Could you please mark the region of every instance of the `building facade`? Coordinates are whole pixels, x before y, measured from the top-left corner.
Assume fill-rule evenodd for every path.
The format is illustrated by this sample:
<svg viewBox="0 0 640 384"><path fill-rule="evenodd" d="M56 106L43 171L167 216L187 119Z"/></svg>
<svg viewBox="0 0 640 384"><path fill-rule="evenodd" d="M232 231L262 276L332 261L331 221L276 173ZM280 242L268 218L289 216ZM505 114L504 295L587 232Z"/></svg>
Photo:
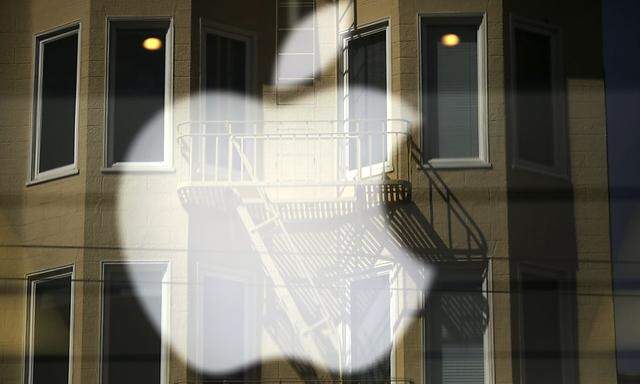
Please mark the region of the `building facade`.
<svg viewBox="0 0 640 384"><path fill-rule="evenodd" d="M615 383L616 371L610 253L601 13L600 1L456 0L253 0L231 1L181 0L28 0L0 2L0 208L0 319L0 383L46 383L337 382L484 383Z"/></svg>

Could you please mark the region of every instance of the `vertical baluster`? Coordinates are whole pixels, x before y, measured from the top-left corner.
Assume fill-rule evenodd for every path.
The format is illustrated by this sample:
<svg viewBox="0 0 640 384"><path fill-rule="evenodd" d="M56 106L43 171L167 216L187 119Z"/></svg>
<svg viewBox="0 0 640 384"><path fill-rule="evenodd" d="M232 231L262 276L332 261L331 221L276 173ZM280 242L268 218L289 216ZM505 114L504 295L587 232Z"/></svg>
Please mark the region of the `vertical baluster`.
<svg viewBox="0 0 640 384"><path fill-rule="evenodd" d="M356 121L356 152L357 158L356 162L357 168L357 180L360 180L362 177L362 161L361 156L362 138L360 130L360 123Z"/></svg>
<svg viewBox="0 0 640 384"><path fill-rule="evenodd" d="M215 135L214 146L214 181L217 182L219 181L219 138L220 138L218 134Z"/></svg>
<svg viewBox="0 0 640 384"><path fill-rule="evenodd" d="M233 142L234 138L231 129L230 123L227 121L225 121L225 128L227 132L228 137L227 142L228 159L227 168L227 182L231 182L232 180L233 155Z"/></svg>
<svg viewBox="0 0 640 384"><path fill-rule="evenodd" d="M193 159L193 152L194 142L191 130L192 125L190 124L191 123L187 124L188 129L187 133L185 137L188 140L189 144L189 156L188 160L189 172L189 182L193 182L193 168L195 164L194 160Z"/></svg>
<svg viewBox="0 0 640 384"><path fill-rule="evenodd" d="M392 159L387 159L387 132L389 128L387 125L387 121L386 120L382 120L381 126L382 130L380 137L382 142L380 143L382 151L381 156L382 154L382 174L385 174L385 168L387 161Z"/></svg>
<svg viewBox="0 0 640 384"><path fill-rule="evenodd" d="M206 127L207 123L203 121L201 128L202 133L201 158L201 181L204 182L206 177L206 154L207 138L206 133L207 131Z"/></svg>
<svg viewBox="0 0 640 384"><path fill-rule="evenodd" d="M257 150L257 138L258 130L257 123L253 123L253 130L252 134L254 135L252 140L251 153L251 164L253 165L252 169L253 175L257 182L258 175L257 162L257 155L258 157Z"/></svg>
<svg viewBox="0 0 640 384"><path fill-rule="evenodd" d="M369 176L372 176L372 168L373 164L372 157L372 151L373 149L372 144L373 132L368 130L367 135L367 141L368 161L367 165L369 168Z"/></svg>
<svg viewBox="0 0 640 384"><path fill-rule="evenodd" d="M244 146L244 136L241 136L240 141L240 181L243 182L244 180L244 171L245 165L243 160L244 160L243 156L245 155Z"/></svg>

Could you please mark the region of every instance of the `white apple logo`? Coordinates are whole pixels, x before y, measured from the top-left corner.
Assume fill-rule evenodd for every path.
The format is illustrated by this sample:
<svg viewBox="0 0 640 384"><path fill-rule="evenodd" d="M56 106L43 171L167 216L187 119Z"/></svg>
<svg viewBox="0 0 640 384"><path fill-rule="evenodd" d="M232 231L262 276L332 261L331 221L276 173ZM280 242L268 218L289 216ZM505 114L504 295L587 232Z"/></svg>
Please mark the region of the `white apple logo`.
<svg viewBox="0 0 640 384"><path fill-rule="evenodd" d="M261 361L284 358L307 362L321 369L355 373L369 368L385 356L421 307L424 293L432 281L432 269L409 254L393 234L399 228L390 228L389 218L395 208L385 200L372 198L381 194L386 169L374 170L371 150L360 159L369 174L356 176L358 155L350 157L351 166L339 171L334 160L323 162L323 156L333 159L341 151L353 151L358 139L343 122L331 126L318 123L309 130L286 129L274 122L270 124L260 123L260 135L252 135L249 126L230 139L228 129L236 129L237 125L184 126L187 133L177 147L177 157L188 156L188 169L178 169L180 179L190 172L190 180L200 177L210 185L218 184L202 195L213 199L208 210L197 205L189 211L189 223L177 221L163 224L167 233L189 233L189 251L181 256L179 269L189 271L187 281L169 279L170 288L184 287L189 304L186 323L195 346L188 349L172 344L172 352L202 372L218 374L234 371ZM123 180L118 196L119 219L120 238L144 248L148 242L145 231L132 231L133 226L148 222L154 206L176 207L179 193L162 201L137 206L131 202L146 200L146 191L127 187ZM265 110L262 101L222 92L214 95L202 94L175 103L175 108L205 104L206 99L224 100L228 108ZM155 302L144 300L145 276L132 267L129 276L151 314ZM387 101L388 96L374 89L355 90L351 92L366 92L369 97ZM315 14L318 20L335 17L334 10L326 7ZM358 177L366 181L368 187L361 189L344 182ZM166 318L149 315L160 333ZM360 142L359 147L381 143L378 136ZM263 185L270 180L279 180L283 186L280 190ZM139 252L127 251L124 257L130 261L138 261ZM141 140L131 146L131 151L145 151ZM339 179L344 183L339 187L326 186ZM317 89L319 98L332 91ZM329 67L334 60L321 63L320 69ZM396 136L390 140L403 141L407 136ZM294 184L300 180L309 182L303 186ZM261 165L262 173L250 168ZM314 137L312 133L324 133L323 137ZM188 136L197 131L206 135ZM203 159L197 166L195 158Z"/></svg>

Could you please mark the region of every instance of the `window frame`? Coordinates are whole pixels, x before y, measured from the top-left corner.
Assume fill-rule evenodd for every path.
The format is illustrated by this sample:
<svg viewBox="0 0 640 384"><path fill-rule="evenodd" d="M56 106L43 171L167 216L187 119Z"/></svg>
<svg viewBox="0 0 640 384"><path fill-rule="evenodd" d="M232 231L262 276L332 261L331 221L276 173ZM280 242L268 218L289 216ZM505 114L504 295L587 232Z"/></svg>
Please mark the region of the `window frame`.
<svg viewBox="0 0 640 384"><path fill-rule="evenodd" d="M420 120L419 139L423 166L428 166L438 169L455 169L492 168L489 153L489 116L488 93L488 55L487 16L486 12L473 12L469 13L419 13L417 25L418 70L419 81L418 90L419 116ZM425 133L426 125L425 119L426 113L424 106L424 85L426 81L423 74L427 64L423 58L423 24L429 22L435 24L448 24L455 23L457 18L461 20L468 18L477 18L481 19L478 29L477 39L478 69L478 157L460 158L439 158L427 159L425 145L426 137Z"/></svg>
<svg viewBox="0 0 640 384"><path fill-rule="evenodd" d="M394 324L398 324L403 315L396 293L400 288L399 276L403 273L401 267L388 261L384 261L375 265L369 272L348 277L346 281L346 287L349 306L349 313L351 313L352 284L362 281L383 277L388 278L390 292L389 301L389 320L390 322L389 337L390 346L389 355L390 380L395 377L398 370L396 366L396 348L395 337L399 337L401 334L394 334ZM351 321L343 323L341 331L345 334L345 350L350 352L342 358L349 359L350 364L352 356ZM350 375L354 372L345 372L346 374Z"/></svg>
<svg viewBox="0 0 640 384"><path fill-rule="evenodd" d="M106 35L105 54L105 84L104 117L105 125L103 141L103 173L132 172L174 172L173 165L173 73L174 47L174 21L172 16L142 17L135 16L107 16L105 24ZM113 124L113 97L109 95L113 78L111 64L115 69L116 62L112 63L110 50L112 29L117 24L126 24L128 28L144 27L148 23L160 23L162 22L168 23L165 39L165 71L164 114L164 130L163 161L155 162L114 162L112 158L114 125Z"/></svg>
<svg viewBox="0 0 640 384"><path fill-rule="evenodd" d="M73 380L73 356L74 334L74 319L75 305L74 301L75 291L75 272L74 265L59 267L31 273L26 276L26 299L27 317L26 322L25 353L24 384L33 384L33 342L35 319L35 299L36 285L42 282L56 279L69 277L71 278L70 297L69 345L69 356L68 383L71 384Z"/></svg>
<svg viewBox="0 0 640 384"><path fill-rule="evenodd" d="M464 262L467 264L463 265L452 266L449 270L447 265L443 265L445 274L447 271L460 271L469 275L475 273L481 273L482 279L482 293L487 301L488 321L483 337L484 384L491 384L495 383L494 329L493 312L493 290L492 261L490 258L485 261ZM423 384L439 384L433 382L429 369L429 357L432 352L432 344L429 337L431 330L432 324L429 320L429 315L431 311L429 304L428 292L422 295L422 300L423 316L420 317L420 327L422 335L421 341L422 347L422 356L421 363ZM430 288L435 287L432 284Z"/></svg>
<svg viewBox="0 0 640 384"><path fill-rule="evenodd" d="M204 314L204 288L205 279L210 278L215 278L243 284L245 305L244 303L245 315L243 326L245 328L243 333L246 338L244 344L244 352L245 358L258 355L259 350L258 341L260 336L255 325L258 324L260 313L255 309L259 307L259 297L263 292L256 288L255 282L259 280L259 276L255 273L217 266L212 266L202 263L198 263L196 267L196 275L197 285L196 298L196 310L195 329L197 333L195 344L195 355L198 365L202 367L205 359L203 340L200 336L204 328L203 320ZM248 368L248 365L244 370L246 380L254 380L256 373L255 368ZM195 375L197 384L206 384L202 373L197 369Z"/></svg>
<svg viewBox="0 0 640 384"><path fill-rule="evenodd" d="M550 24L511 14L509 14L509 59L510 79L509 86L510 90L509 103L509 121L513 133L511 141L512 168L564 179L569 179L569 149L567 113L566 86L564 78L564 72L562 38L562 31L560 27ZM549 37L550 43L552 92L554 155L554 164L550 166L519 158L519 154L517 114L517 86L516 82L517 66L515 56L516 48L516 41L515 37L516 29Z"/></svg>
<svg viewBox="0 0 640 384"><path fill-rule="evenodd" d="M319 34L317 23L317 13L318 7L317 0L277 0L275 3L276 10L275 37L275 61L274 66L275 74L274 79L276 94L276 105L315 105L315 91L316 73L318 69L318 49L317 38ZM313 40L313 53L287 52L280 52L282 42L280 40L280 31L307 30L311 29ZM313 24L312 28L280 28L281 23L279 19L280 8L306 7L313 8ZM312 56L312 66L311 77L280 77L280 56L296 56L298 55L307 56ZM287 101L286 98L280 98L280 92L300 87L306 87L313 89L314 95L312 102L298 103Z"/></svg>
<svg viewBox="0 0 640 384"><path fill-rule="evenodd" d="M170 374L171 323L171 263L168 261L136 261L102 261L100 264L100 279L99 290L100 290L98 303L99 307L99 360L98 365L99 383L104 383L104 375L105 359L104 351L105 335L105 304L106 302L105 287L107 269L111 266L118 266L123 267L126 265L146 265L165 266L165 271L162 280L161 328L160 332L161 344L161 354L160 359L161 373L160 384L169 384Z"/></svg>
<svg viewBox="0 0 640 384"><path fill-rule="evenodd" d="M338 102L344 124L343 129L345 133L349 133L349 106L350 102L349 79L349 45L351 41L364 37L378 33L385 33L386 43L385 42L386 82L386 128L389 129L389 123L393 116L392 109L392 87L391 24L389 19L385 18L342 32L339 37L341 45L340 47L339 80L340 84L338 92L339 98L343 102ZM393 157L394 142L387 135L386 140L386 159L380 162L366 165L356 166L353 169L347 168L346 175L349 179L374 177L393 172L393 167L390 161ZM350 153L350 148L348 144L342 155L345 159L349 159Z"/></svg>
<svg viewBox="0 0 640 384"><path fill-rule="evenodd" d="M523 275L536 276L543 278L555 280L558 284L558 291L556 292L558 299L558 317L562 324L559 324L560 340L563 350L570 346L577 347L577 329L573 328L568 331L561 325L566 325L570 321L574 321L577 327L577 304L570 300L576 296L566 293L571 293L572 287L575 292L575 284L573 288L567 279L571 279L575 280L575 274L567 271L557 270L549 268L540 267L536 265L527 263L521 263L516 269L518 294L516 297L515 308L517 315L517 334L514 336L518 346L516 356L518 370L517 374L520 384L526 384L526 373L525 368L527 359L524 352L524 307L522 297ZM561 371L563 382L557 384L573 384L578 383L578 371L577 363L567 364L566 359L561 360Z"/></svg>
<svg viewBox="0 0 640 384"><path fill-rule="evenodd" d="M34 36L34 59L33 70L34 74L32 88L33 96L31 138L31 145L29 163L29 178L27 182L27 186L78 174L78 136L79 114L80 82L82 34L80 20L39 33ZM73 163L46 171L40 172L39 167L40 158L41 138L42 89L44 48L46 44L73 35L77 35L76 70L76 84L74 126L74 146Z"/></svg>

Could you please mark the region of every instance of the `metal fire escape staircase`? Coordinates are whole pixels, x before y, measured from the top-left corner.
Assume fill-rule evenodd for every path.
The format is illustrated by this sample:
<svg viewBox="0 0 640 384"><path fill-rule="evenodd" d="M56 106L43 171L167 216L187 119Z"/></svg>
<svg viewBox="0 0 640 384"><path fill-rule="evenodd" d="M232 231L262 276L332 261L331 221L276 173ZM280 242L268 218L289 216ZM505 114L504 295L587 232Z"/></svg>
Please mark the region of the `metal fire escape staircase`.
<svg viewBox="0 0 640 384"><path fill-rule="evenodd" d="M233 207L243 225L255 251L259 256L265 273L271 280L279 303L292 324L306 324L300 335L305 349L312 354L324 358L328 352L312 341L322 337L331 345L339 345L340 362L344 353L337 318L330 308L326 307L314 286L314 274L300 258L288 258L296 265L289 265L290 269L298 271L303 282L300 287L293 286L276 261L282 254L299 255L301 251L289 231L282 213L283 204L305 204L290 200L291 194L279 195L278 191L305 190L311 187L324 192L335 191L326 201L313 200L310 205L335 207L331 217L344 216L363 206L411 201L411 177L415 171L422 172L427 182L431 211L435 205L432 201L440 196L449 212L448 219L458 220L464 227L469 223L468 215L459 205L441 179L430 175L424 167L416 167L415 153L409 134L409 123L403 120L386 120L377 122L379 129L363 131L358 121L188 122L179 125L180 134L178 140L182 156L179 171L179 193L184 205L204 204L229 208L228 200L229 190L235 201ZM471 228L467 237L469 245L468 256L486 252L486 244L476 228ZM316 314L312 323L306 318L309 308L301 308L293 293L300 289L306 289L305 294ZM299 176L298 165L315 170ZM433 213L424 219L426 225L432 225L434 221ZM273 171L273 164L286 168L283 172ZM279 249L274 253L273 238L278 238ZM455 242L450 235L448 247L453 248ZM327 216L323 213L315 216L320 219Z"/></svg>
<svg viewBox="0 0 640 384"><path fill-rule="evenodd" d="M250 175L250 181L257 186L252 193L247 194L246 188L231 187L241 203L236 206L236 210L250 237L256 253L260 256L266 274L270 277L277 292L280 302L293 324L306 324L307 322L291 294L291 288L276 264L265 241L265 234L269 232L278 234L280 239L284 240L286 247L285 252L292 254L299 254L299 251L292 240L287 229L284 224L278 209L269 197L264 187L260 185L250 162L240 146L236 141L232 141L233 146ZM321 321L309 325L308 332L322 324L326 323L335 342L340 339L336 331L337 327L331 321L330 315L324 306L315 289L309 291L317 297L313 298L322 317ZM302 272L305 283L312 287L314 283L311 274L304 263L299 263L294 267ZM257 222L249 211L248 205L258 205L265 214L264 218ZM324 357L324 353L314 342L304 344L306 348L310 348L315 355Z"/></svg>

